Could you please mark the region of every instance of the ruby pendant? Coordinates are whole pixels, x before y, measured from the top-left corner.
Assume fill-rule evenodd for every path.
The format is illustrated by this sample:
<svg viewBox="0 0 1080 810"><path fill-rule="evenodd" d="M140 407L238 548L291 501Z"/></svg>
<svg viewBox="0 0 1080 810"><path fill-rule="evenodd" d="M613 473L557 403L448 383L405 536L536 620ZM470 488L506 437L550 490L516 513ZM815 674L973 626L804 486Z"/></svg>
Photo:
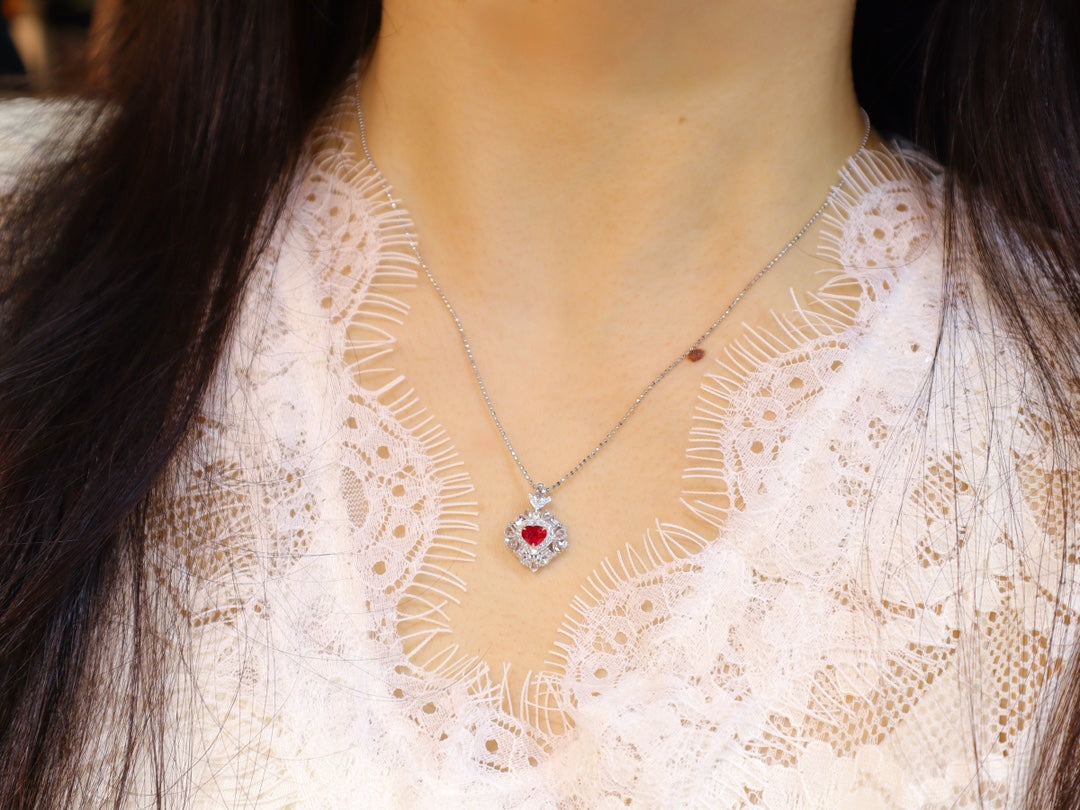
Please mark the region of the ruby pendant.
<svg viewBox="0 0 1080 810"><path fill-rule="evenodd" d="M523 513L505 529L505 544L518 558L521 563L535 572L550 563L553 558L567 548L569 544L566 529L550 511L544 508L551 502L551 497L543 485L537 485L534 493L530 494L529 499L532 509Z"/></svg>

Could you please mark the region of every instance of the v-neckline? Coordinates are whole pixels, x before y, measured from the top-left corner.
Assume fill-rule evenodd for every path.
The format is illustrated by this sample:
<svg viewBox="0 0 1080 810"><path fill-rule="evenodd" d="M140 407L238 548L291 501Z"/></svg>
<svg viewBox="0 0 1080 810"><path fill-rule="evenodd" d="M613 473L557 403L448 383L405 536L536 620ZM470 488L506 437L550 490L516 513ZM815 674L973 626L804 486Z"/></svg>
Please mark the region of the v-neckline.
<svg viewBox="0 0 1080 810"><path fill-rule="evenodd" d="M452 641L454 630L436 602L453 599L467 587L459 566L468 565L476 546L475 505L470 478L446 433L412 393L405 377L391 367L396 326L404 327L408 308L392 301L393 288L424 282L408 244L416 230L404 204L383 186L384 181L352 146L345 133L330 131L326 151L316 156L316 165L345 184L355 203L365 207L375 226L380 262L392 267L395 280L384 290L368 290L399 315L365 325L381 335L377 345L352 347L362 365L377 356L383 383L373 389L357 389L354 395L371 397L389 406L401 424L422 434L425 446L432 450L436 476L445 499L440 505L439 529L431 537L386 537L386 541L411 544L405 554L422 560L411 580L397 584L398 608L411 602L416 612L409 619L427 627L403 639L396 631L383 634L389 667L415 680L417 694L433 700L451 684L470 683L467 691L486 703L545 750L573 725L572 702L565 693L567 666L586 631L586 617L610 593L648 578L663 578L668 569L692 565L693 557L716 543L725 531L746 529L735 521L725 526L731 513L745 512L748 506L729 503L709 482L718 472L702 449L702 439L716 443L723 400L744 385L746 373L791 356L814 337L825 335L841 341L845 333L862 329L883 302L861 286L858 295L852 295L850 273L839 255L830 255L836 265L801 306L776 321L776 330L744 329L702 381L698 411L688 443L682 506L716 529L709 538L680 527L677 522L657 522L653 537L646 533L640 544L629 544L617 558L607 558L584 578L564 615L544 670L527 672L526 686L516 706L508 687L509 662L504 661L501 679L482 657L460 652ZM838 245L847 214L842 205L828 216L821 242L826 254ZM896 170L900 160L882 170L870 156L856 156L845 168L848 177L865 175L882 179L882 171ZM417 652L442 639L445 645L424 664L416 663ZM773 506L755 501L752 510L757 520ZM853 200L860 190L853 188L846 193ZM455 564L452 572L443 562L449 558Z"/></svg>

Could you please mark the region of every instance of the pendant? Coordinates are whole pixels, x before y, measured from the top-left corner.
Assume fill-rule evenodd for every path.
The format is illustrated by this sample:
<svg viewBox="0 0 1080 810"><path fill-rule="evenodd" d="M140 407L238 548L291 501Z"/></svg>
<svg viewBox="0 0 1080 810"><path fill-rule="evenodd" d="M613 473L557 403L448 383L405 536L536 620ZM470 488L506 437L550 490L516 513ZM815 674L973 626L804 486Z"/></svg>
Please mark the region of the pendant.
<svg viewBox="0 0 1080 810"><path fill-rule="evenodd" d="M536 486L534 493L528 495L532 509L523 513L514 521L508 525L505 531L505 544L518 558L521 563L535 572L547 565L557 555L566 549L569 544L566 529L551 512L545 508L552 500L543 484Z"/></svg>

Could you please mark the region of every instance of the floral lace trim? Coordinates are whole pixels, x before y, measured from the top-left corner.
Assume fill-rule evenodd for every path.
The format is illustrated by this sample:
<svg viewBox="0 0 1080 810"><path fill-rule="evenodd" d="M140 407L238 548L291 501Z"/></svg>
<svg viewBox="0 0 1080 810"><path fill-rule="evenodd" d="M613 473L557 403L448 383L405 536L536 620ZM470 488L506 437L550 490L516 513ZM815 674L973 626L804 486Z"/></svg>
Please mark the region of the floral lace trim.
<svg viewBox="0 0 1080 810"><path fill-rule="evenodd" d="M345 184L340 192L363 202L382 249L366 257L376 266L370 289L362 295L338 278L326 281L334 293L335 319L349 322L356 334L342 333L348 365L367 393L389 407L391 416L429 448L442 492L440 522L427 549L417 553L415 570L387 587L414 612L399 616L398 624L409 628L405 635L383 639L403 659L396 668L408 684L401 691L427 695L439 692L446 684L472 683L469 690L506 714L506 722L550 751L551 736L573 726L573 700L565 694L564 681L578 648L590 647L588 615L604 611L613 596L648 580L669 578L678 570L694 570L693 557L711 542L675 524L658 524L637 548L633 543L593 573L571 605L545 671L529 673L526 687L514 701L505 677L492 674L486 662L451 645L430 657L425 652L435 639L453 635L445 609L466 586L444 563L472 559L477 527L471 484L443 430L435 425L404 380L386 362L393 350L392 326L402 326L405 307L389 297L391 286L414 286L420 274L408 242L413 226L400 199L390 203L382 180L336 129L328 128L315 139L318 171L312 182L318 185L331 176ZM822 271L826 276L818 291L787 315L775 316L776 330L751 330L732 342L705 385L691 437L683 505L720 530L735 512L744 512L752 493L729 493L723 483L733 483L731 446L753 441L748 434L733 434L726 426L730 399L744 389L751 374L797 352L815 351L822 342L840 350L876 316L888 294L893 275L880 269L910 262L928 247L929 231L925 183L898 155L870 151L851 159L843 171L843 185L824 220L821 256L837 265ZM851 261L852 234L845 232L850 221L878 223L865 209L868 198L885 205L897 198L904 222L878 217L884 229L862 230L857 238L905 247L903 257L882 253L859 267ZM347 246L349 240L339 238L332 227L329 243Z"/></svg>

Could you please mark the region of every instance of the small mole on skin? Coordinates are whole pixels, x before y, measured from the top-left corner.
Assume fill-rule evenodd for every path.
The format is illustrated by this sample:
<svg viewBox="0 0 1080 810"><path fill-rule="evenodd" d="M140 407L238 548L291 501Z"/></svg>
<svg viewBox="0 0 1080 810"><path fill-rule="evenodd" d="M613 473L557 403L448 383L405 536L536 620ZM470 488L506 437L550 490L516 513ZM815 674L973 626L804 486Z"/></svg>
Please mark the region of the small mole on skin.
<svg viewBox="0 0 1080 810"><path fill-rule="evenodd" d="M679 116L678 120L678 124L682 124L686 123L686 117L684 116Z"/></svg>
<svg viewBox="0 0 1080 810"><path fill-rule="evenodd" d="M686 356L689 361L694 362L698 362L704 357L705 353L704 349L698 348L694 348L688 352Z"/></svg>

